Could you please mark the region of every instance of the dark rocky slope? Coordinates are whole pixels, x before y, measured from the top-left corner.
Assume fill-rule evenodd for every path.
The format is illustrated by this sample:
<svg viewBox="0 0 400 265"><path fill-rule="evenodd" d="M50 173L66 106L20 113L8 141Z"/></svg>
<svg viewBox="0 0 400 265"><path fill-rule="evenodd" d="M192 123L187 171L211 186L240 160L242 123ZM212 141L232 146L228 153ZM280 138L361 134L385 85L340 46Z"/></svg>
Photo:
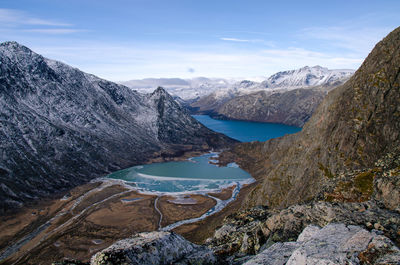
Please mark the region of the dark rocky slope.
<svg viewBox="0 0 400 265"><path fill-rule="evenodd" d="M282 123L283 124L302 127L304 124L311 116L314 111L322 101L327 93L326 89L316 87L318 88L297 89L288 91L277 92L272 94L265 91L261 91L247 95L236 97L226 102L219 107L216 112L211 114L214 117L225 119L244 120L260 122Z"/></svg>
<svg viewBox="0 0 400 265"><path fill-rule="evenodd" d="M256 205L267 205L271 207L283 207L315 199L344 202L349 201L364 201L374 198L379 200L390 209L396 209L400 204L399 187L400 151L400 27L379 42L350 80L343 85L331 91L324 100L301 132L262 143L248 143L238 145L233 151L239 163L260 182L247 199L247 206ZM226 153L226 157L233 155Z"/></svg>
<svg viewBox="0 0 400 265"><path fill-rule="evenodd" d="M161 88L148 95L140 94L124 86L113 83L83 72L62 63L44 58L16 42L0 43L0 205L0 214L8 209L20 206L26 202L73 186L116 170L145 162L154 157L182 155L183 151L202 150L221 147L233 143L233 140L209 130L195 120Z"/></svg>

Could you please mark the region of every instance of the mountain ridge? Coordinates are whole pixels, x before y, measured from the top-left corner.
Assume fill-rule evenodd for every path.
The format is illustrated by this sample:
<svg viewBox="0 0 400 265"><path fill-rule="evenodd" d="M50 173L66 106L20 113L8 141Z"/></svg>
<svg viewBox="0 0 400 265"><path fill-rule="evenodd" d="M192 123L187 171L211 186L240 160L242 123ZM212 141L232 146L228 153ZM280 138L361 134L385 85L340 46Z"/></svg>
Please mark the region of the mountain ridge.
<svg viewBox="0 0 400 265"><path fill-rule="evenodd" d="M119 169L146 162L155 157L165 158L182 155L185 151L208 150L232 144L233 140L209 130L194 119L161 88L151 95L143 95L128 88L80 71L63 63L45 58L26 47L15 42L0 43L0 86L1 158L0 162L1 200L0 211L22 206L25 202L49 195Z"/></svg>

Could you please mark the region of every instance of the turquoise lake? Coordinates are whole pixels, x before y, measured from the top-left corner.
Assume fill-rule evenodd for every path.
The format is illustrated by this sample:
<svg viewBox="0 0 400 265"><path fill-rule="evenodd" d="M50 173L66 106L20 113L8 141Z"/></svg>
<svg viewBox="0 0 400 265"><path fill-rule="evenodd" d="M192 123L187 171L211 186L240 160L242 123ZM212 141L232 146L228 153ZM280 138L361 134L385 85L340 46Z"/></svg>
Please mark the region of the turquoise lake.
<svg viewBox="0 0 400 265"><path fill-rule="evenodd" d="M193 115L197 120L207 127L217 132L219 132L242 142L259 141L266 141L270 139L279 137L288 134L299 132L302 128L280 124L272 123L265 123L251 122L241 121L219 120L213 119L207 115Z"/></svg>
<svg viewBox="0 0 400 265"><path fill-rule="evenodd" d="M219 190L225 187L236 185L239 191L242 184L254 182L254 180L249 173L241 169L234 163L230 164L225 167L219 167L211 163L218 154L216 153L209 153L198 157L194 157L186 161L158 163L146 165L140 165L115 172L107 176L107 178L122 180L128 185L142 192L161 193L205 193L214 190ZM212 130L223 133L242 142L249 141L265 141L269 139L300 131L302 128L277 124L236 121L216 120L204 115L194 115L193 117Z"/></svg>
<svg viewBox="0 0 400 265"><path fill-rule="evenodd" d="M192 158L186 161L158 163L137 166L115 172L109 175L108 178L123 180L127 184L132 186L143 192L176 193L193 192L205 192L213 190L217 190L235 184L238 186L245 183L251 183L253 180L250 174L239 168L234 162L225 167L219 167L210 163L218 153L209 153L201 156Z"/></svg>

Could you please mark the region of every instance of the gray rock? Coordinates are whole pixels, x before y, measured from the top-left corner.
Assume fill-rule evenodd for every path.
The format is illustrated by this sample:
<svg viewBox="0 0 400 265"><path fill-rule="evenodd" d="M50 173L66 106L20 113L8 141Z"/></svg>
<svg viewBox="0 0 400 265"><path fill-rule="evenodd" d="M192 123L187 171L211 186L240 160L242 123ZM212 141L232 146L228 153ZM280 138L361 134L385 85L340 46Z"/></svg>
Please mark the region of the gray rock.
<svg viewBox="0 0 400 265"><path fill-rule="evenodd" d="M196 245L186 240L177 234L168 232L149 232L145 233L140 233L131 238L118 241L109 247L95 254L91 259L91 265L134 264L140 264L142 265L153 264L216 264L217 260L210 249L203 246Z"/></svg>
<svg viewBox="0 0 400 265"><path fill-rule="evenodd" d="M247 265L259 264L284 265L311 265L360 264L363 262L369 264L399 264L400 260L400 251L388 238L366 230L358 226L340 224L329 224L321 229L313 225L307 226L299 236L297 242L276 243L267 249L257 255L245 263ZM367 256L373 247L374 251L372 256Z"/></svg>
<svg viewBox="0 0 400 265"><path fill-rule="evenodd" d="M264 264L273 265L282 265L286 264L286 263L296 249L299 248L300 244L296 242L286 242L284 243L276 243L264 251L256 255L256 256L245 263L243 264L250 265Z"/></svg>
<svg viewBox="0 0 400 265"><path fill-rule="evenodd" d="M359 262L357 257L359 253L367 248L368 244L374 235L358 226L347 226L343 224L329 224L316 233L307 240L302 242L301 246L294 251L287 263L288 265L301 264L358 264Z"/></svg>
<svg viewBox="0 0 400 265"><path fill-rule="evenodd" d="M319 226L313 225L308 225L297 238L297 242L301 242L310 240L315 234L319 232L321 228Z"/></svg>
<svg viewBox="0 0 400 265"><path fill-rule="evenodd" d="M382 233L394 241L398 244L400 243L398 233L400 230L400 214L387 210L381 208L376 204L372 202L358 203L346 203L342 204L323 202L316 202L302 205L295 205L282 210L273 210L261 207L257 207L233 214L226 218L222 227L217 229L213 237L207 240L207 244L211 246L218 255L225 256L235 255L236 256L253 255L257 253L262 249L264 244L272 244L276 242L294 241L297 239L298 242L309 240L315 233L320 232L318 227L323 227L330 223L338 222L350 225L355 225L370 229L374 228L374 224L379 224L381 229L378 233Z"/></svg>

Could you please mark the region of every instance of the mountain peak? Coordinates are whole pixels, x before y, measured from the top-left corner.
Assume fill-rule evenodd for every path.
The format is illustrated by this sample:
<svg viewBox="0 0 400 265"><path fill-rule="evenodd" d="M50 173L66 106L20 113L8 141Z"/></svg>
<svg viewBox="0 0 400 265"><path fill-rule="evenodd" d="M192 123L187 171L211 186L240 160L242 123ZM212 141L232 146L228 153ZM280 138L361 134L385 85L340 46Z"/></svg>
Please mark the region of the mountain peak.
<svg viewBox="0 0 400 265"><path fill-rule="evenodd" d="M0 46L22 46L22 45L15 41L7 41L0 43Z"/></svg>
<svg viewBox="0 0 400 265"><path fill-rule="evenodd" d="M163 87L159 86L158 86L156 90L154 90L153 94L169 94L167 92Z"/></svg>
<svg viewBox="0 0 400 265"><path fill-rule="evenodd" d="M309 66L305 66L297 70L301 72L302 71L311 71L315 70L322 71L329 71L329 69L325 67L323 67L319 65L316 65L311 67Z"/></svg>
<svg viewBox="0 0 400 265"><path fill-rule="evenodd" d="M170 99L172 99L172 97L163 87L159 86L160 87L156 87L158 88L156 89L150 94L152 98L157 98L166 97Z"/></svg>
<svg viewBox="0 0 400 265"><path fill-rule="evenodd" d="M0 43L0 47L4 47L10 50L18 50L27 51L31 51L30 49L23 45L15 41L5 41L7 42Z"/></svg>

